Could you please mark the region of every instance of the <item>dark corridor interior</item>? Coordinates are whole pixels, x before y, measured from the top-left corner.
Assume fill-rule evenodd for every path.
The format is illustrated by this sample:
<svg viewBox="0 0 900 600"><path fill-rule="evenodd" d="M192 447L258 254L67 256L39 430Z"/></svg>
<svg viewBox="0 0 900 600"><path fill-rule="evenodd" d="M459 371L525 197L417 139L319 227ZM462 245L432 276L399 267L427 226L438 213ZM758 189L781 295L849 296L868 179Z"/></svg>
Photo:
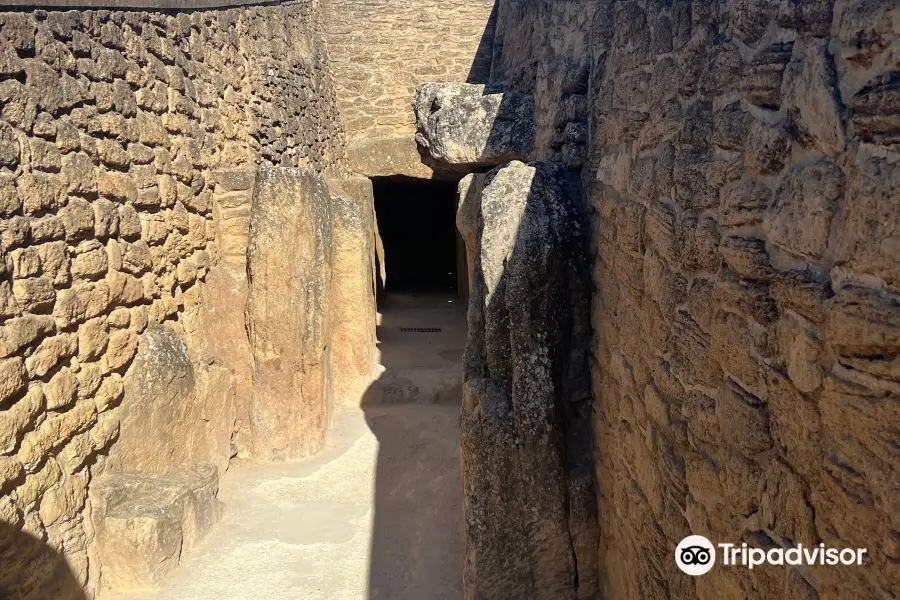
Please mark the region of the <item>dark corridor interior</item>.
<svg viewBox="0 0 900 600"><path fill-rule="evenodd" d="M452 181L373 180L377 223L384 247L387 292L416 293L454 292L457 287L457 236L455 223L457 183Z"/></svg>

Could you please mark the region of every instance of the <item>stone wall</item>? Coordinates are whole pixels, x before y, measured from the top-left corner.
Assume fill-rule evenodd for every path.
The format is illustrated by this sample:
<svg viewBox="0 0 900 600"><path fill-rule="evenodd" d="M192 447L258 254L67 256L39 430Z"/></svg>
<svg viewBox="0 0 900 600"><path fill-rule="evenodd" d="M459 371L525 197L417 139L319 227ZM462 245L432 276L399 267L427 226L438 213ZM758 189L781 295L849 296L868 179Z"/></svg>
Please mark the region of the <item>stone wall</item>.
<svg viewBox="0 0 900 600"><path fill-rule="evenodd" d="M327 40L334 72L340 110L348 142L348 158L353 169L366 176L406 175L417 177L432 177L431 169L423 164L412 137L415 132L415 116L412 109L413 93L417 85L426 81L483 83L487 81L491 64L494 0L431 0L416 2L409 0L325 0Z"/></svg>
<svg viewBox="0 0 900 600"><path fill-rule="evenodd" d="M535 157L554 158L582 170L586 204L593 212L594 439L600 527L600 576L603 597L794 598L887 598L900 587L897 506L900 369L900 302L900 231L897 76L900 15L892 3L855 0L796 2L773 0L718 2L609 0L560 3L501 1L494 76L513 90L534 93L538 117ZM719 567L700 578L681 575L673 561L674 546L691 531L712 540L768 548L804 543L869 549L864 567L728 569ZM579 137L587 143L583 159L573 161L564 148Z"/></svg>
<svg viewBox="0 0 900 600"><path fill-rule="evenodd" d="M343 146L316 2L265 7L173 13L32 10L0 13L0 313L0 519L62 551L80 586L92 593L100 585L151 586L217 518L216 477L233 454L232 432L247 428L249 366L242 312L247 283L243 271L253 171L268 164L341 171ZM8 548L0 539L0 588L13 585L11 594L53 589L52 598L65 598L51 567ZM103 560L139 551L152 560L142 566ZM154 536L170 545L136 548Z"/></svg>

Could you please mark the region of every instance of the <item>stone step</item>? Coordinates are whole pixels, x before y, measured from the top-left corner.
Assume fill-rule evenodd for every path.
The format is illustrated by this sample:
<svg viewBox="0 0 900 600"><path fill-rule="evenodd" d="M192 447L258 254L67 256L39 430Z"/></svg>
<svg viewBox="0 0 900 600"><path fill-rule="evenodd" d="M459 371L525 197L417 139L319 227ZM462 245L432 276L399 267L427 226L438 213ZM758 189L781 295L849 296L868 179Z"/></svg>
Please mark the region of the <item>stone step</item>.
<svg viewBox="0 0 900 600"><path fill-rule="evenodd" d="M199 464L174 470L164 475L127 474L105 474L92 483L90 494L99 562L102 566L102 586L118 590L128 590L158 587L179 563L182 554L205 536L221 516L223 505L216 498L218 490L218 474L215 465Z"/></svg>

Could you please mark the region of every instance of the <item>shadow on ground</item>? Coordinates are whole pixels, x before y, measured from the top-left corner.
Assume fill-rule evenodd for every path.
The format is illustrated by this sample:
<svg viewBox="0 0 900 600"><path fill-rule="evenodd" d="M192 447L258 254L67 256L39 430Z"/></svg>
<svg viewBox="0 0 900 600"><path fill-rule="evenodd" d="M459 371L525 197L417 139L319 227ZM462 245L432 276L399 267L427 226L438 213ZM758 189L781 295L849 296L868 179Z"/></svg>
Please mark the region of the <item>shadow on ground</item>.
<svg viewBox="0 0 900 600"><path fill-rule="evenodd" d="M0 599L5 600L45 599L52 600L86 600L87 596L63 557L45 542L9 524L0 522Z"/></svg>
<svg viewBox="0 0 900 600"><path fill-rule="evenodd" d="M462 595L462 576L464 552L458 428L460 400L461 358L465 327L464 310L451 295L389 295L382 305L382 324L378 327L383 373L368 389L361 402L366 422L379 444L375 478L373 527L370 552L369 600L458 600ZM400 327L438 325L440 333L403 333ZM447 370L455 370L455 381L442 381L440 376Z"/></svg>

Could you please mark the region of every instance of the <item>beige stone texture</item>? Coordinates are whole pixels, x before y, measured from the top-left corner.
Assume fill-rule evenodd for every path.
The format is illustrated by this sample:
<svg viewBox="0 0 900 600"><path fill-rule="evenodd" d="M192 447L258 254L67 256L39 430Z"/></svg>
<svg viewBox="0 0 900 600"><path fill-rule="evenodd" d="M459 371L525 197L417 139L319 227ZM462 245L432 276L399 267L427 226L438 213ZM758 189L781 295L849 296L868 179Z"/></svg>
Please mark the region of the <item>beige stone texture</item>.
<svg viewBox="0 0 900 600"><path fill-rule="evenodd" d="M96 526L96 555L103 565L105 582L116 589L136 589L158 587L178 564L181 554L196 544L219 519L223 507L216 497L218 482L217 470L211 465L200 464L186 469L174 469L164 476L159 477L137 474L110 474L99 477L92 486L91 497Z"/></svg>
<svg viewBox="0 0 900 600"><path fill-rule="evenodd" d="M209 464L224 473L232 456L239 388L246 408L249 397L249 354L243 322L243 301L221 277L205 292L207 278L218 265L243 271L250 191L241 206L229 205L218 172L269 164L343 168L343 140L323 40L323 16L318 5L298 5L162 12L67 10L0 12L0 247L2 251L0 293L0 517L4 524L0 546L27 534L38 537L64 553L79 594L89 598L111 585L157 585L160 575L114 576L115 569L137 569L162 559L149 548L134 547L106 570L110 552L97 548L107 514L89 512L95 477L147 477L143 490L153 490L177 467L194 474L198 464ZM30 590L9 592L12 597L68 598L57 586L56 561L28 569ZM137 515L151 514L169 501L136 491L128 500ZM181 545L160 563L173 566L214 520L184 533Z"/></svg>
<svg viewBox="0 0 900 600"><path fill-rule="evenodd" d="M535 95L537 128L535 156L580 167L585 201L593 213L593 438L600 527L599 568L601 597L850 598L889 596L898 586L896 531L888 482L896 479L900 453L881 442L898 432L896 345L897 299L896 207L898 115L884 82L897 69L898 9L875 1L652 3L623 1L551 3L500 1L497 31L504 48L492 67L492 82ZM688 533L765 547L818 543L868 549L866 567L795 571L778 568L743 572L716 567L712 575L689 579L676 569L671 550ZM576 161L567 146L578 138L587 146ZM580 134L573 121L591 125Z"/></svg>
<svg viewBox="0 0 900 600"><path fill-rule="evenodd" d="M432 169L425 165L413 140L415 120L412 104L415 88L423 82L456 82L485 83L489 77L493 47L493 0L453 0L440 2L436 0L414 3L389 0L329 0L325 5L326 33L342 123L347 135L347 154L350 167L358 173L368 176L404 175L422 178L432 178Z"/></svg>
<svg viewBox="0 0 900 600"><path fill-rule="evenodd" d="M153 325L141 337L140 348L122 382L124 391L117 413L120 423L120 440L110 449L105 471L112 473L138 473L163 475L173 468L198 463L210 463L223 473L231 456L231 437L235 416L234 390L224 369L215 365L199 364L189 354L188 347L171 327L164 325ZM112 335L124 334L136 340L135 332L120 330Z"/></svg>
<svg viewBox="0 0 900 600"><path fill-rule="evenodd" d="M249 288L246 313L252 368L252 390L250 402L251 456L261 460L289 460L311 455L322 447L332 410L333 392L331 385L332 359L330 341L332 321L331 313L332 237L331 198L324 178L310 170L287 168L264 168L259 171L254 189L247 257Z"/></svg>
<svg viewBox="0 0 900 600"><path fill-rule="evenodd" d="M371 383L375 352L375 321L376 317L375 294L375 258L374 201L371 181L363 176L328 180L331 193L332 241L331 329L332 377L336 404L346 406L359 406L366 388Z"/></svg>
<svg viewBox="0 0 900 600"><path fill-rule="evenodd" d="M466 561L463 577L465 598L524 598L547 599L594 597L597 591L597 524L589 439L591 408L587 356L589 321L588 262L584 212L578 208L579 198L569 193L568 170L560 164L512 162L460 186L463 191L480 192L463 201L459 218L469 251L475 258L468 316L468 334L463 364L463 402L460 424L461 463L463 476ZM474 211L464 203L476 202Z"/></svg>

